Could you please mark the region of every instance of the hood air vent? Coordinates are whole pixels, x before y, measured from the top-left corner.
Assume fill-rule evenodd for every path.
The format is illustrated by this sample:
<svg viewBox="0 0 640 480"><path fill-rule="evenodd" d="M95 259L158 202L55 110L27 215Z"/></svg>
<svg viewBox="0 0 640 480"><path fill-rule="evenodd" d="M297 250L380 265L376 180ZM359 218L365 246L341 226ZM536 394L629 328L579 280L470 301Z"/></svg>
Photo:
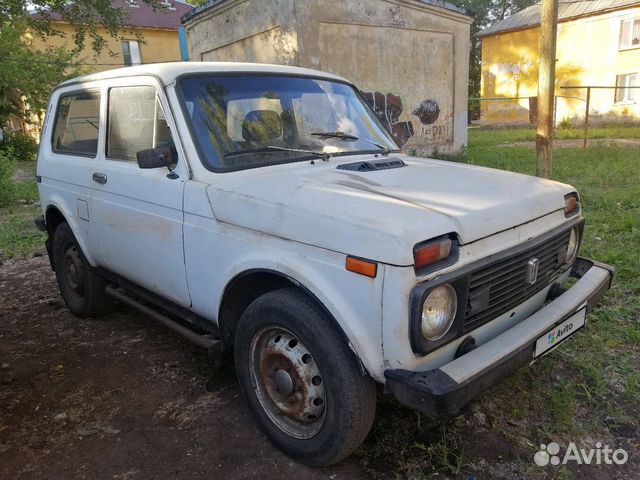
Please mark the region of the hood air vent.
<svg viewBox="0 0 640 480"><path fill-rule="evenodd" d="M358 162L338 165L336 168L338 169L355 171L364 172L384 170L405 167L406 163L402 160L398 159L390 159L386 160Z"/></svg>

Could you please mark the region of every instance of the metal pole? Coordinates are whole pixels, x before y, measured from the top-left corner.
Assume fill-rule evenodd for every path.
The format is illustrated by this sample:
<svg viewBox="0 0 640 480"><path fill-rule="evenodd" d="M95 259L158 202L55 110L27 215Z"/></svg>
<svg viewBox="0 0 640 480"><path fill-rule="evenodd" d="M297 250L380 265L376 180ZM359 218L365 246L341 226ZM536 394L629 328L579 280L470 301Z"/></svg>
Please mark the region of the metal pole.
<svg viewBox="0 0 640 480"><path fill-rule="evenodd" d="M178 27L178 33L179 45L181 57L181 61L185 62L186 61L190 61L190 53L189 48L188 35L185 27Z"/></svg>
<svg viewBox="0 0 640 480"><path fill-rule="evenodd" d="M557 33L558 0L542 0L541 11L540 44L540 58L538 92L538 118L536 140L537 175L544 178L549 178L552 173L553 127L553 113L555 90L556 37Z"/></svg>
<svg viewBox="0 0 640 480"><path fill-rule="evenodd" d="M587 92L586 105L584 125L584 132L583 149L587 149L588 135L589 117L590 101L591 87L587 87Z"/></svg>

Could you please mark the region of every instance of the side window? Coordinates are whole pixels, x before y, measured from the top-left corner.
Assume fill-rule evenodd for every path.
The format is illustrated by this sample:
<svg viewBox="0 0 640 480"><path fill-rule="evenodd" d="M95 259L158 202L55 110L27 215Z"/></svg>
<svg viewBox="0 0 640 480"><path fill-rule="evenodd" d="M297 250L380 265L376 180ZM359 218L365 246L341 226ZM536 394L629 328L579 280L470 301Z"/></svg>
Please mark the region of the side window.
<svg viewBox="0 0 640 480"><path fill-rule="evenodd" d="M55 153L71 154L94 157L97 152L100 110L100 92L85 91L61 96L57 106L52 139L52 148Z"/></svg>
<svg viewBox="0 0 640 480"><path fill-rule="evenodd" d="M640 18L621 20L621 29L619 47L620 50L640 47Z"/></svg>
<svg viewBox="0 0 640 480"><path fill-rule="evenodd" d="M109 92L108 122L106 154L108 158L135 161L137 152L142 150L159 147L174 147L172 137L163 111L154 87L146 86L136 86L132 87L121 87L111 88Z"/></svg>
<svg viewBox="0 0 640 480"><path fill-rule="evenodd" d="M620 87L615 90L615 103L624 102L633 102L636 98L637 95L636 90L632 87L640 86L640 82L638 82L638 73L632 73L628 74L616 75L616 87Z"/></svg>

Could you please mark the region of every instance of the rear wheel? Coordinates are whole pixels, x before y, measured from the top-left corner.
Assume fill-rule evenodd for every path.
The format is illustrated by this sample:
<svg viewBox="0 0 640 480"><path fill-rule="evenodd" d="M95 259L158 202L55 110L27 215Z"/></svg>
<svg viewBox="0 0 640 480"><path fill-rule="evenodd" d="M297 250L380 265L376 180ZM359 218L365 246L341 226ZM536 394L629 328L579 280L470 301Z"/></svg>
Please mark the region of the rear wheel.
<svg viewBox="0 0 640 480"><path fill-rule="evenodd" d="M236 370L244 394L258 421L276 446L293 458L303 463L320 466L333 464L351 454L365 438L373 423L376 397L375 382L363 374L360 364L341 333L324 311L299 289L287 288L267 293L253 302L242 315L236 332L235 343Z"/></svg>
<svg viewBox="0 0 640 480"><path fill-rule="evenodd" d="M106 282L88 262L78 244L68 224L62 222L56 229L53 235L52 250L53 261L57 281L62 297L70 311L75 315L82 318L96 316L106 313L113 308L114 300L105 292Z"/></svg>

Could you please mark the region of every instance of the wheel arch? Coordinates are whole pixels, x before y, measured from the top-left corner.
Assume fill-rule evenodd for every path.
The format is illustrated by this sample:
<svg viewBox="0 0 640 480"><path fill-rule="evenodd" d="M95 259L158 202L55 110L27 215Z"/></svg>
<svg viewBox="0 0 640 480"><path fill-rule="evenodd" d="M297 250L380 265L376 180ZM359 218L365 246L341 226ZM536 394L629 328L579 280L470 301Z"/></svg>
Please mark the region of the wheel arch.
<svg viewBox="0 0 640 480"><path fill-rule="evenodd" d="M262 295L281 288L292 287L297 288L310 298L327 316L336 327L344 340L350 348L361 366L363 373L369 373L360 356L353 346L345 331L332 313L312 291L299 281L287 274L267 268L252 268L239 273L232 278L226 285L223 292L219 310L218 323L223 340L228 344L232 345L236 326L242 314L249 304Z"/></svg>
<svg viewBox="0 0 640 480"><path fill-rule="evenodd" d="M80 227L72 215L58 204L50 203L45 209L45 223L49 239L52 239L56 228L62 223L66 222L69 226L85 257L92 267L96 265L88 249L85 236L80 234Z"/></svg>
<svg viewBox="0 0 640 480"><path fill-rule="evenodd" d="M48 234L52 236L58 226L62 223L67 222L66 218L59 208L54 205L48 205L45 212L45 222Z"/></svg>

